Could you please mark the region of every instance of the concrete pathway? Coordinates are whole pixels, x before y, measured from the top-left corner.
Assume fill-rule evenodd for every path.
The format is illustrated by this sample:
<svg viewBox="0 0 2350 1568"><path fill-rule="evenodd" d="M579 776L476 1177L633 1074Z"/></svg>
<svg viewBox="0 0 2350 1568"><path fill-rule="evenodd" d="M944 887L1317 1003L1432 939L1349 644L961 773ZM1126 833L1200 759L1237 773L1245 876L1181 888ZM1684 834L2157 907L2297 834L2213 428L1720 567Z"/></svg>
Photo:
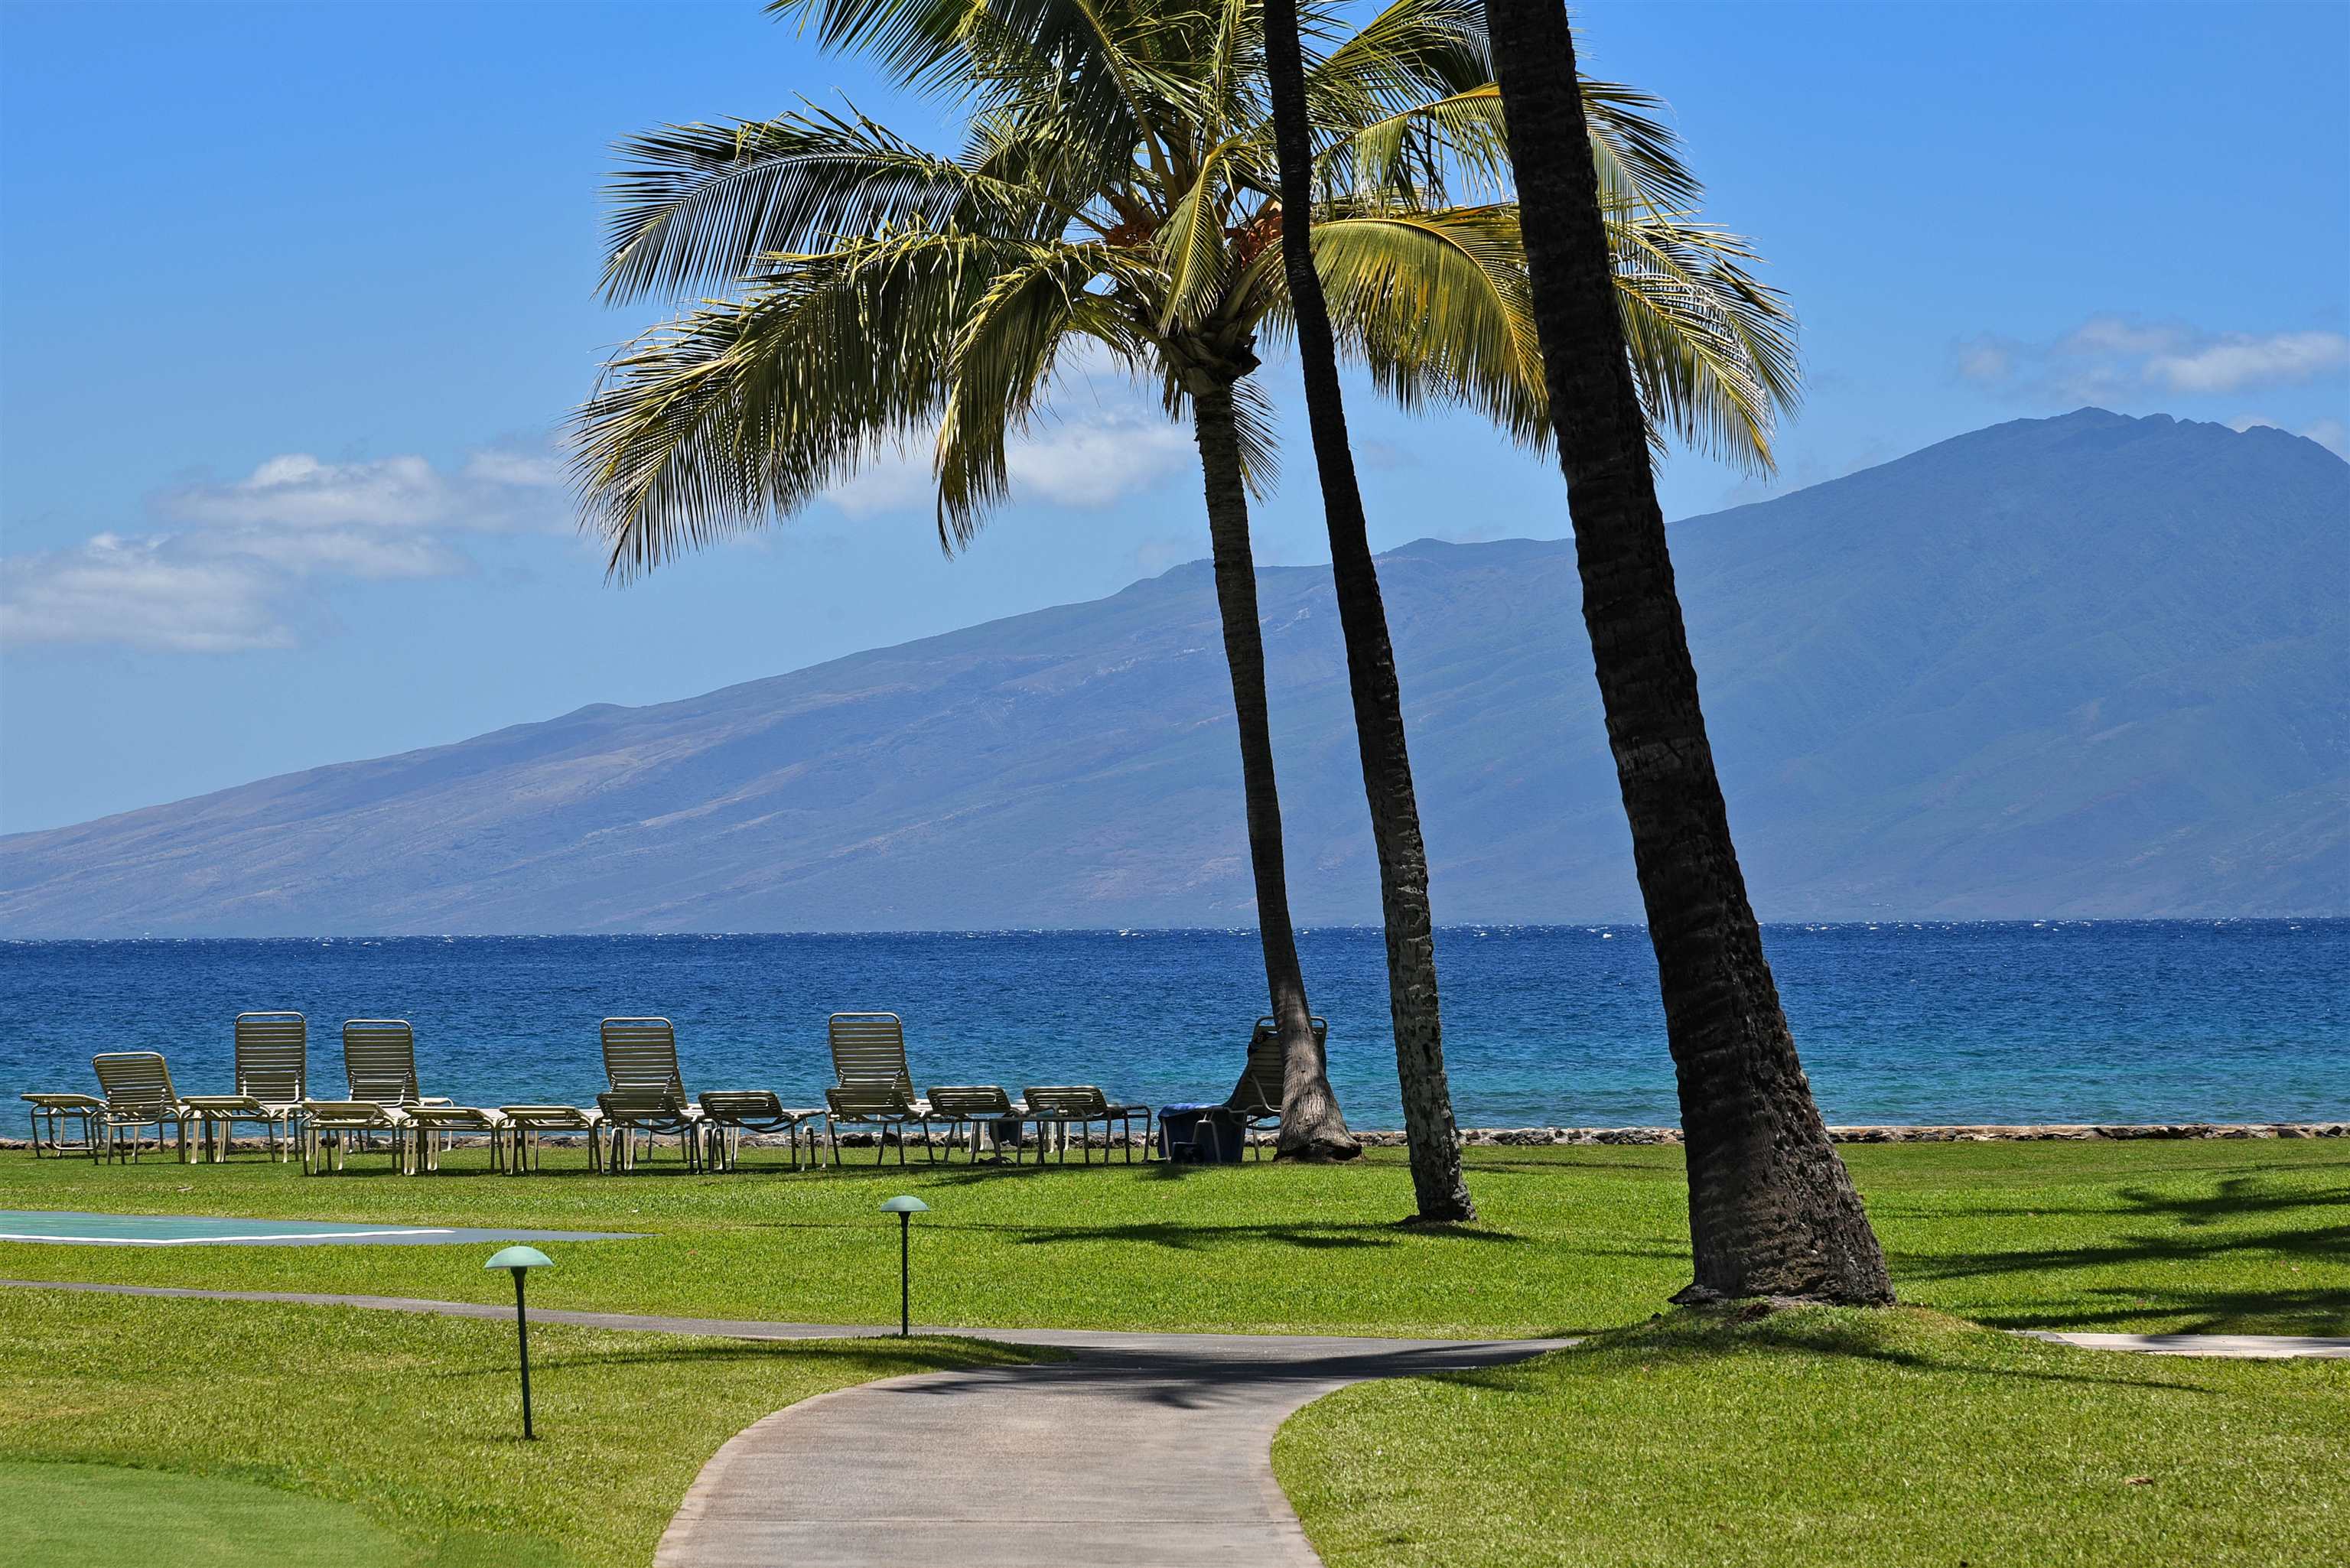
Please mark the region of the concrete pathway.
<svg viewBox="0 0 2350 1568"><path fill-rule="evenodd" d="M953 1563L963 1568L1052 1563L1070 1568L1209 1561L1305 1567L1319 1563L1272 1473L1269 1447L1281 1422L1300 1407L1352 1381L1497 1366L1573 1341L1470 1342L995 1329L947 1331L1067 1351L1066 1361L912 1376L837 1391L788 1407L738 1433L703 1468L660 1542L654 1568L729 1568ZM2032 1336L2094 1348L2231 1356L2350 1356L2350 1337L2033 1333ZM539 1309L538 1322L768 1340L879 1334L888 1329ZM123 1294L338 1305L504 1319L505 1306L364 1296L0 1281L14 1285Z"/></svg>
<svg viewBox="0 0 2350 1568"><path fill-rule="evenodd" d="M1483 1344L1240 1336L1018 1334L994 1336L1070 1349L1066 1362L909 1376L837 1391L788 1407L752 1426L723 1446L700 1474L659 1546L654 1568L750 1568L948 1563L977 1568L1133 1568L1141 1564L1209 1563L1308 1568L1319 1562L1273 1474L1269 1453L1277 1427L1298 1407L1355 1380L1491 1366L1555 1347L1555 1342Z"/></svg>
<svg viewBox="0 0 2350 1568"><path fill-rule="evenodd" d="M2350 1357L2350 1337L2287 1335L2251 1335L2189 1334L2141 1334L2016 1330L2022 1335L2087 1348L2153 1354L2230 1358L2260 1358Z"/></svg>

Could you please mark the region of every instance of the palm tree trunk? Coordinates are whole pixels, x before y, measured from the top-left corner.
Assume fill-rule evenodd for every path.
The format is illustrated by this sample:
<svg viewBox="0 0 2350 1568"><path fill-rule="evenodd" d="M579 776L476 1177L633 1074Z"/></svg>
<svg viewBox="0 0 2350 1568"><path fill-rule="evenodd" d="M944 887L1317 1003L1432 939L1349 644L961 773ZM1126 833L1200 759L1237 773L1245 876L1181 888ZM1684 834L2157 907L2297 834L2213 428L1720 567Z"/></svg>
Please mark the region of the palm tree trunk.
<svg viewBox="0 0 2350 1568"><path fill-rule="evenodd" d="M1261 628L1243 466L1230 381L1213 380L1192 387L1195 434L1202 461L1216 584L1238 726L1249 840L1270 1005L1284 1049L1284 1092L1277 1156L1291 1158L1344 1159L1360 1153L1327 1079L1324 1050L1315 1038L1289 912L1280 808L1272 754Z"/></svg>
<svg viewBox="0 0 2350 1568"><path fill-rule="evenodd" d="M1535 317L1574 527L1587 629L1659 971L1686 1139L1694 1280L1677 1301L1773 1296L1854 1304L1884 1303L1893 1298L1881 1251L1847 1173L1827 1137L1784 1018L1740 870L1702 715L1649 462L1644 419L1626 355L1567 18L1559 0L1486 0L1488 25L1518 187Z"/></svg>
<svg viewBox="0 0 2350 1568"><path fill-rule="evenodd" d="M1333 578L1346 646L1356 728L1380 875L1394 1042L1419 1220L1473 1220L1445 1068L1427 863L1407 743L1399 679L1347 429L1333 332L1310 245L1311 173L1305 88L1295 0L1264 0L1263 29L1281 176L1284 259L1303 365L1305 395L1333 558Z"/></svg>

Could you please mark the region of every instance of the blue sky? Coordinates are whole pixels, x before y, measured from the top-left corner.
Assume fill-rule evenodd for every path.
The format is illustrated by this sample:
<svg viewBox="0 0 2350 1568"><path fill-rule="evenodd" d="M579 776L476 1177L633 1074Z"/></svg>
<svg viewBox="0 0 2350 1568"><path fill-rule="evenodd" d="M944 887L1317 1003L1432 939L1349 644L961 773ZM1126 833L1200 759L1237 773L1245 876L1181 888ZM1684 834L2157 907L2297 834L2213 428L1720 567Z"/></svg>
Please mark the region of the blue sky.
<svg viewBox="0 0 2350 1568"><path fill-rule="evenodd" d="M1016 498L965 557L941 559L917 475L885 471L774 531L614 589L571 529L549 442L608 347L650 319L595 300L599 182L613 138L661 121L762 115L840 94L908 133L951 146L937 105L908 101L763 17L755 5L0 5L0 829L35 829L196 794L277 772L443 742L598 701L653 702L993 617L1101 594L1207 551L1189 441L1120 396L1079 400L1021 457ZM1982 424L2082 405L2286 427L2343 449L2350 399L2350 8L2343 5L1594 4L1579 9L1588 68L1667 96L1720 222L1754 235L1803 317L1810 401L1783 437L1780 489L1824 480ZM1557 473L1459 417L1403 421L1359 389L1351 403L1376 542L1565 534ZM1326 559L1301 420L1291 420L1287 481L1257 523L1265 562ZM1677 455L1660 476L1669 515L1696 515L1773 489L1708 462ZM1274 360L1266 384L1294 406L1295 366Z"/></svg>

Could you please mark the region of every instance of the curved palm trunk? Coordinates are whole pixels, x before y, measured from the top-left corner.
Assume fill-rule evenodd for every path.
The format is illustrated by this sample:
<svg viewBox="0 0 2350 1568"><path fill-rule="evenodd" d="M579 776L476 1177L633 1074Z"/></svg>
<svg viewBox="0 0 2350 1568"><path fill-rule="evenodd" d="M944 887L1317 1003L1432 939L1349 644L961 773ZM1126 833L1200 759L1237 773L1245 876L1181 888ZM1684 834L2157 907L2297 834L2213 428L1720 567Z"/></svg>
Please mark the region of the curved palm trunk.
<svg viewBox="0 0 2350 1568"><path fill-rule="evenodd" d="M1647 448L1644 421L1623 341L1567 19L1559 0L1487 0L1486 12L1519 192L1535 317L1574 526L1586 624L1659 971L1685 1134L1695 1279L1677 1301L1773 1296L1863 1305L1893 1299L1881 1251L1846 1171L1827 1137L1785 1021L1740 870L1704 724Z"/></svg>
<svg viewBox="0 0 2350 1568"><path fill-rule="evenodd" d="M1288 908L1281 817L1271 746L1263 645L1243 466L1230 382L1219 380L1193 389L1195 435L1202 460L1216 586L1238 725L1250 849L1271 1009L1284 1048L1284 1071L1279 1157L1320 1159L1347 1158L1359 1153L1327 1079L1324 1051L1315 1040Z"/></svg>
<svg viewBox="0 0 2350 1568"><path fill-rule="evenodd" d="M1347 434L1333 333L1310 246L1311 172L1303 69L1294 0L1264 0L1263 29L1281 176L1284 260L1303 364L1305 395L1332 553L1334 584L1346 645L1355 721L1380 876L1394 1042L1419 1220L1428 1221L1472 1220L1476 1211L1466 1184L1444 1063L1427 862L1408 750L1399 679Z"/></svg>

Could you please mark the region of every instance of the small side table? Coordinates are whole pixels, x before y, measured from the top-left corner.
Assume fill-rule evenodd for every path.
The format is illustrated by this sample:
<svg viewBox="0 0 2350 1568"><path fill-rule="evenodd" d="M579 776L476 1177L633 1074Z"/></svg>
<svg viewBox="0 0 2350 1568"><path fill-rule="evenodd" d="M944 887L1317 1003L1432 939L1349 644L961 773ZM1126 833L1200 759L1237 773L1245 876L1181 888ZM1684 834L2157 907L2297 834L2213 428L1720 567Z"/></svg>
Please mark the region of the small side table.
<svg viewBox="0 0 2350 1568"><path fill-rule="evenodd" d="M94 1158L99 1155L98 1119L106 1107L104 1100L88 1095L67 1093L26 1093L20 1098L28 1103L35 1158L86 1154ZM78 1123L78 1136L69 1140L60 1133L62 1123Z"/></svg>

